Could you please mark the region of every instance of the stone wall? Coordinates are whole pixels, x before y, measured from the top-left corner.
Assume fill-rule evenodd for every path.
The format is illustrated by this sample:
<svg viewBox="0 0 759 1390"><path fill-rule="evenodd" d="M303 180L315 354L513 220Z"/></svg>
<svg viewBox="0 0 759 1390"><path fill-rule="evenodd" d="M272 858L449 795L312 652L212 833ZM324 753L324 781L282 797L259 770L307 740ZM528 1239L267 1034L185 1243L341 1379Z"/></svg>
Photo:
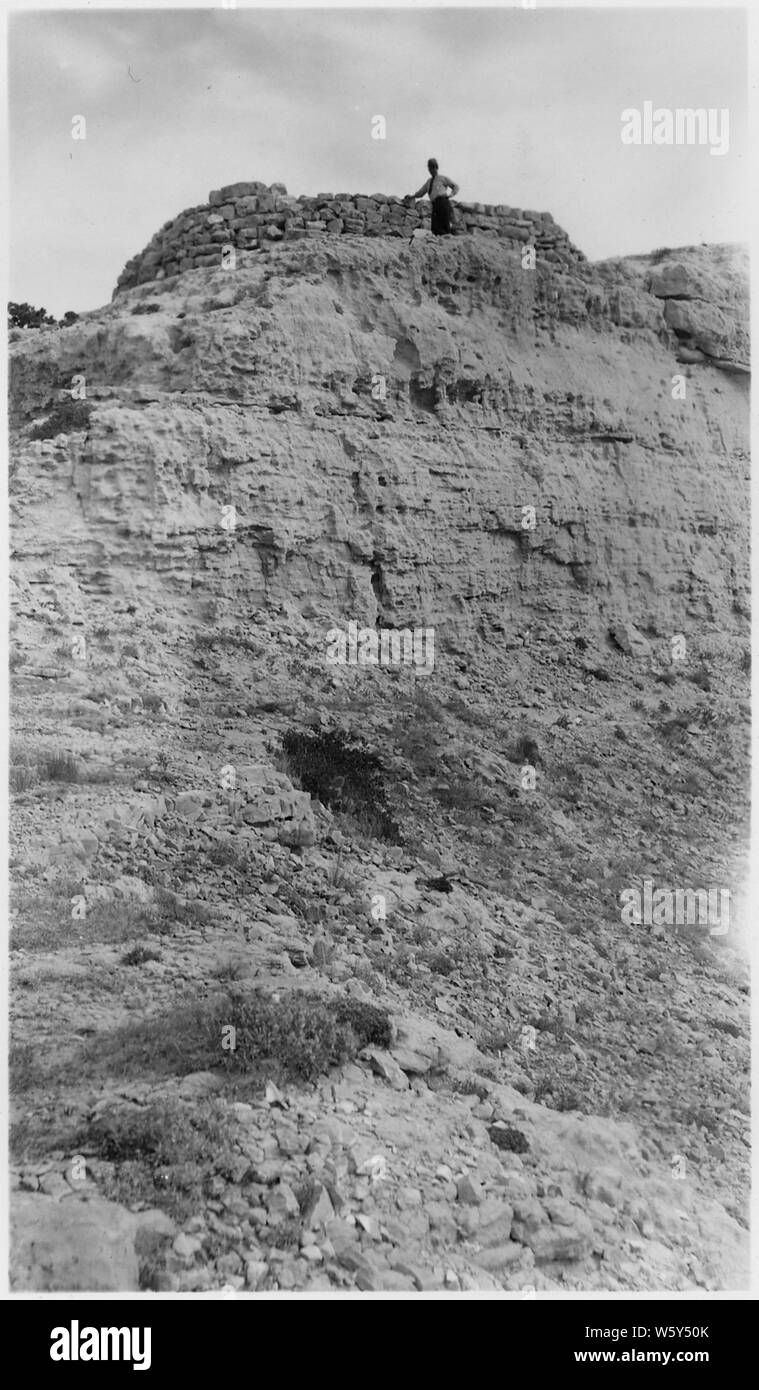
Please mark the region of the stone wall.
<svg viewBox="0 0 759 1390"><path fill-rule="evenodd" d="M277 241L337 235L410 238L414 231L430 227L430 202L405 204L402 198L380 194L370 196L326 193L296 198L288 196L284 185L243 181L210 193L208 203L186 210L164 225L142 252L130 260L119 278L114 295L138 285L196 268L219 268L224 257L231 260L230 246L236 253L256 250ZM549 214L498 205L455 201L455 227L458 234L497 236L514 249L530 243L540 259L565 265L586 259Z"/></svg>

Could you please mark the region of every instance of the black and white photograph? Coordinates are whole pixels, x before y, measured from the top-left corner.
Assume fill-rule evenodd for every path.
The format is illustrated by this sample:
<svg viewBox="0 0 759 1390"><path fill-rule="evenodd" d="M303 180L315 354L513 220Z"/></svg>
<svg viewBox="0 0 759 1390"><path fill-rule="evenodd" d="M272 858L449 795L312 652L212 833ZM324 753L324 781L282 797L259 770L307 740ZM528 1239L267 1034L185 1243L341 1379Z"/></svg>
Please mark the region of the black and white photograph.
<svg viewBox="0 0 759 1390"><path fill-rule="evenodd" d="M202 1328L210 1303L504 1301L519 1318L572 1297L582 1332L567 1342L566 1367L578 1360L709 1361L709 1342L689 1306L648 1310L664 1327L602 1329L616 1301L751 1299L751 943L750 12L736 5L255 6L6 6L8 253L7 457L8 1179L10 1198L8 1298L60 1300L47 1363L117 1359L150 1369L150 1317L164 1303L191 1303ZM108 1295L128 1299L129 1327L104 1326Z"/></svg>

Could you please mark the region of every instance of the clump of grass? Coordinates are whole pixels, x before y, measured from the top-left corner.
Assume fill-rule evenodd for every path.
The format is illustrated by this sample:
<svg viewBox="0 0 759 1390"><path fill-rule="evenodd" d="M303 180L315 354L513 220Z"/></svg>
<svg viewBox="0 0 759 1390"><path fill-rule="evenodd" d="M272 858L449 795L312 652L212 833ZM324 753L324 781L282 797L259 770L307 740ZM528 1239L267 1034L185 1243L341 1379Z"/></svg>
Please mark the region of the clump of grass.
<svg viewBox="0 0 759 1390"><path fill-rule="evenodd" d="M208 863L216 867L244 867L245 863L237 847L230 839L214 839L206 850L205 856Z"/></svg>
<svg viewBox="0 0 759 1390"><path fill-rule="evenodd" d="M506 1125L493 1125L488 1130L489 1136L494 1145L502 1150L519 1154L529 1151L529 1143L525 1135L514 1127Z"/></svg>
<svg viewBox="0 0 759 1390"><path fill-rule="evenodd" d="M445 976L452 974L456 968L456 962L444 951L437 951L429 957L428 962L429 968L433 973Z"/></svg>
<svg viewBox="0 0 759 1390"><path fill-rule="evenodd" d="M171 1097L142 1108L125 1107L116 1103L79 1127L73 1139L73 1151L86 1151L114 1167L99 1175L99 1184L105 1196L122 1204L158 1206L182 1221L196 1212L204 1199L212 1195L214 1177L231 1178L238 1175L242 1155L234 1148L229 1113L221 1102L189 1106Z"/></svg>
<svg viewBox="0 0 759 1390"><path fill-rule="evenodd" d="M445 728L445 709L424 686L415 687L413 699L406 708L400 710L392 732L393 744L404 761L413 771L416 777L431 778L439 773L442 742L436 731Z"/></svg>
<svg viewBox="0 0 759 1390"><path fill-rule="evenodd" d="M261 991L247 992L232 988L215 993L201 1003L190 998L170 1009L88 1038L81 1046L74 1061L78 1075L91 1080L183 1076L194 1071L218 1070L225 1072L231 1093L250 1094L262 1088L268 1080L312 1083L333 1068L354 1059L365 1045L387 1047L391 1039L391 1023L384 1009L345 997L328 999L295 991L277 999ZM15 1093L54 1083L57 1076L69 1075L72 1059L60 1060L55 1048L46 1056L18 1049L12 1054L11 1085Z"/></svg>
<svg viewBox="0 0 759 1390"><path fill-rule="evenodd" d="M478 1037L477 1042L478 1049L483 1052L488 1052L499 1054L511 1047L514 1039L515 1029L507 1027L496 1027L483 1030Z"/></svg>
<svg viewBox="0 0 759 1390"><path fill-rule="evenodd" d="M692 711L686 711L675 715L670 720L660 720L659 725L659 733L664 742L671 745L680 743L684 740L688 726L692 723L694 717Z"/></svg>
<svg viewBox="0 0 759 1390"><path fill-rule="evenodd" d="M170 762L168 754L163 749L158 752L156 759L156 774L159 780L168 783L174 780L173 775L170 770Z"/></svg>
<svg viewBox="0 0 759 1390"><path fill-rule="evenodd" d="M179 923L195 923L204 922L206 915L206 909L203 903L190 899L186 899L160 886L156 889L155 900L155 910L159 926L166 930Z"/></svg>
<svg viewBox="0 0 759 1390"><path fill-rule="evenodd" d="M583 1110L582 1097L577 1089L567 1084L557 1083L552 1078L542 1078L536 1085L533 1099L536 1104L545 1103L546 1107L562 1112Z"/></svg>
<svg viewBox="0 0 759 1390"><path fill-rule="evenodd" d="M711 690L711 684L708 671L703 663L691 671L686 672L687 678L690 682L708 694Z"/></svg>
<svg viewBox="0 0 759 1390"><path fill-rule="evenodd" d="M161 311L161 307L160 303L154 302L140 302L132 308L131 313L134 315L140 315L156 313Z"/></svg>
<svg viewBox="0 0 759 1390"><path fill-rule="evenodd" d="M79 781L79 773L78 764L71 754L63 752L56 752L44 758L41 765L43 776L50 781L73 783Z"/></svg>
<svg viewBox="0 0 759 1390"><path fill-rule="evenodd" d="M368 1002L345 998L333 1004L339 1022L351 1027L363 1046L373 1045L385 1049L392 1044L392 1025L385 1010Z"/></svg>
<svg viewBox="0 0 759 1390"><path fill-rule="evenodd" d="M161 958L160 953L150 948L139 945L132 948L121 957L121 964L127 966L138 966L151 961L159 961Z"/></svg>
<svg viewBox="0 0 759 1390"><path fill-rule="evenodd" d="M212 969L211 974L215 980L226 983L235 981L241 978L246 972L246 963L238 959L229 959L220 962Z"/></svg>
<svg viewBox="0 0 759 1390"><path fill-rule="evenodd" d="M11 949L56 950L78 943L83 936L90 942L120 943L151 934L160 934L168 928L153 907L123 900L88 903L85 917L74 917L72 899L84 896L84 884L80 878L60 878L49 884L13 888L11 896Z"/></svg>
<svg viewBox="0 0 759 1390"><path fill-rule="evenodd" d="M506 751L505 755L510 762L524 765L537 766L542 762L538 745L534 737L527 733L523 733L517 737L511 749Z"/></svg>
<svg viewBox="0 0 759 1390"><path fill-rule="evenodd" d="M39 784L39 776L36 762L11 762L9 770L9 784L11 792L19 794L29 791Z"/></svg>
<svg viewBox="0 0 759 1390"><path fill-rule="evenodd" d="M276 1004L265 995L257 993L245 999L238 999L228 1020L235 1027L236 1049L227 1055L231 1070L256 1071L265 1058L275 1063L281 1074L291 1079L312 1082L332 1068L353 1059L364 1046L389 1038L389 1021L381 1010L349 1000L334 1001L294 992Z"/></svg>
<svg viewBox="0 0 759 1390"><path fill-rule="evenodd" d="M138 660L140 655L139 650L135 644L131 643L127 643L122 648L121 653L122 657L130 659Z"/></svg>
<svg viewBox="0 0 759 1390"><path fill-rule="evenodd" d="M32 429L29 437L33 440L46 440L61 434L66 434L88 429L92 408L88 402L66 398L55 404L45 419Z"/></svg>
<svg viewBox="0 0 759 1390"><path fill-rule="evenodd" d="M339 729L324 731L301 731L289 728L282 737L281 745L290 775L296 778L306 791L334 810L351 816L364 831L380 839L398 843L400 836L399 828L388 802L384 770L378 755Z"/></svg>

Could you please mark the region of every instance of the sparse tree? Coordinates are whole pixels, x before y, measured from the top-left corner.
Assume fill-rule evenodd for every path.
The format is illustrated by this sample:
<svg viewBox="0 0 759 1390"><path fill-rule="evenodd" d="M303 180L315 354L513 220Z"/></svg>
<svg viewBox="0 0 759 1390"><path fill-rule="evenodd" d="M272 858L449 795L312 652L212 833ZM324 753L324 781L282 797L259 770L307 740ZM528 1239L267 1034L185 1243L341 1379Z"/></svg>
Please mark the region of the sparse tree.
<svg viewBox="0 0 759 1390"><path fill-rule="evenodd" d="M8 302L8 328L38 328L44 325L55 325L56 321L44 308L36 308L27 303Z"/></svg>

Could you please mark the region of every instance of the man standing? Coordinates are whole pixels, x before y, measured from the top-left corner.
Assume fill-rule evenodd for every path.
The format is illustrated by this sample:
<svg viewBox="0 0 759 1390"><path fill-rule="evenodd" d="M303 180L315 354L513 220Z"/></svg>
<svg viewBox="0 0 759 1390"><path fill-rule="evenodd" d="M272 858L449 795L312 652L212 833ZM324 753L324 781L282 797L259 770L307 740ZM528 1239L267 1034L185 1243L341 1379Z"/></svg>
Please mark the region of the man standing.
<svg viewBox="0 0 759 1390"><path fill-rule="evenodd" d="M432 205L432 219L431 228L433 235L452 235L450 197L458 194L459 186L445 176L440 174L437 159L430 158L427 166L431 176L417 193L408 195L409 199L418 200L428 195Z"/></svg>

